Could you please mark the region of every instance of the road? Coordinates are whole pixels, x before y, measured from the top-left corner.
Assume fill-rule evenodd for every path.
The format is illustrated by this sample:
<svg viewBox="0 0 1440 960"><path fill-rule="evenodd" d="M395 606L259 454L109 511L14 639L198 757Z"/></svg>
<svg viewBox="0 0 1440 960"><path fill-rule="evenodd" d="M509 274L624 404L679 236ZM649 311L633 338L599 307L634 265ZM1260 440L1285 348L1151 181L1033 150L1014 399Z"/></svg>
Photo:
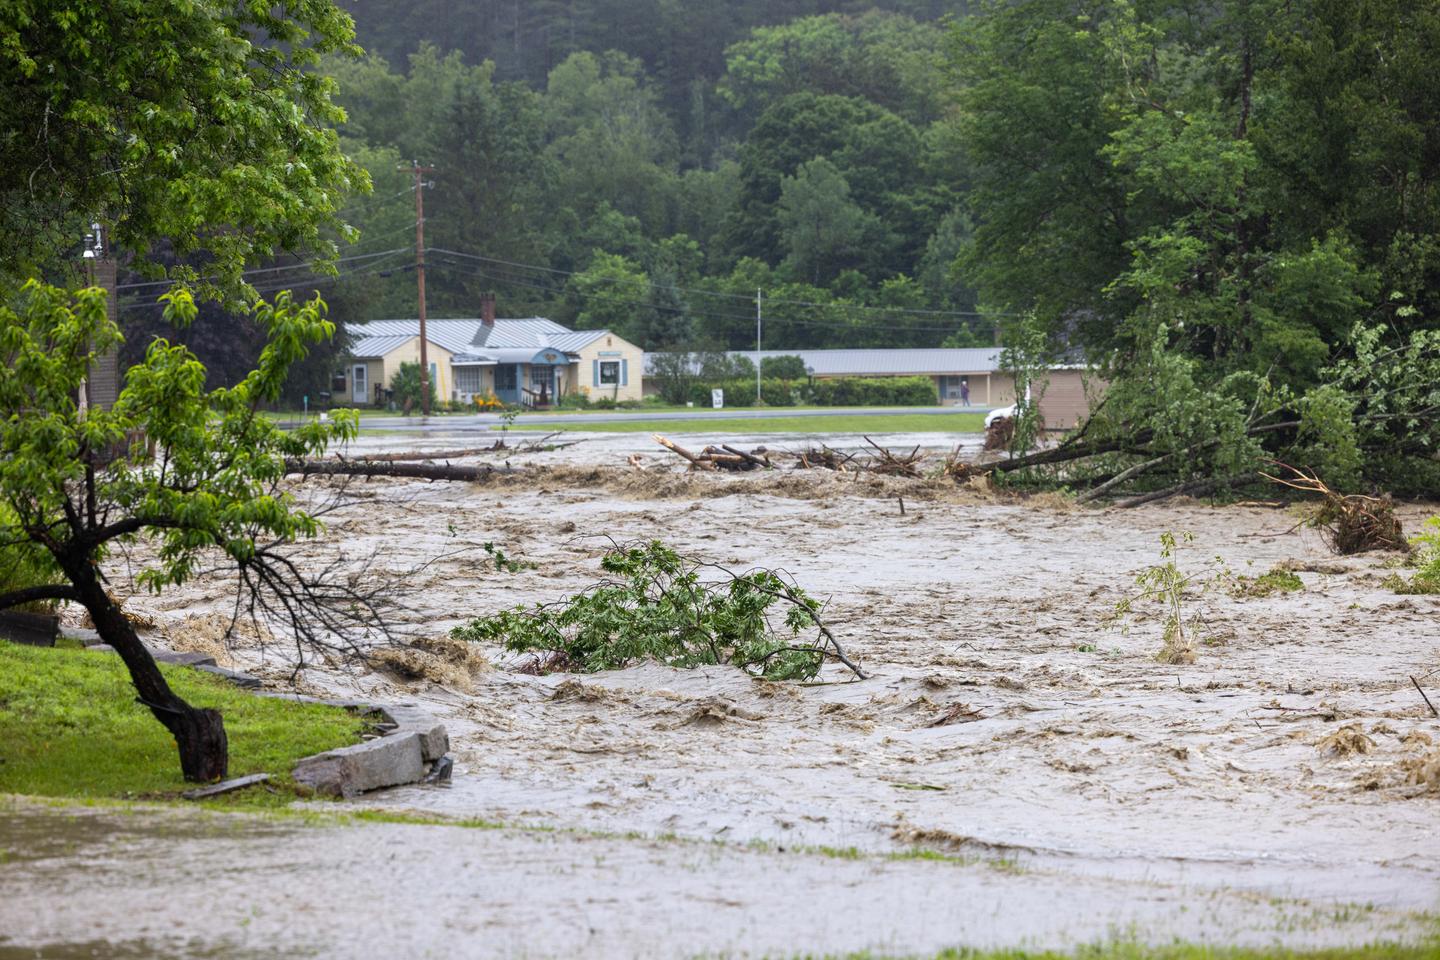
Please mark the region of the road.
<svg viewBox="0 0 1440 960"><path fill-rule="evenodd" d="M767 408L699 409L680 411L650 412L644 410L585 413L555 413L525 414L516 419L512 430L543 430L556 425L613 423L638 420L657 421L720 419L728 420L741 419L767 420L808 417L878 416L928 414L986 414L990 407L845 407L814 409ZM437 417L361 417L360 428L370 430L406 432L462 432L489 429L504 422L499 414L474 414Z"/></svg>

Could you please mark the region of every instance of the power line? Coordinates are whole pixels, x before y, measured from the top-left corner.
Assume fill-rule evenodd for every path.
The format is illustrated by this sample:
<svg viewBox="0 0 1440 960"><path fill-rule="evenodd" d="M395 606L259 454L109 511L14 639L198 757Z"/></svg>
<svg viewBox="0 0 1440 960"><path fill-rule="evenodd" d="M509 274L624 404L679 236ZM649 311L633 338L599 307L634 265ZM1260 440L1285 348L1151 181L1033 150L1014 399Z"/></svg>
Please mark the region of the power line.
<svg viewBox="0 0 1440 960"><path fill-rule="evenodd" d="M248 270L241 273L242 277L293 270L308 269L323 261L315 260L280 266ZM408 252L408 248L395 248L390 250L344 257L328 262L335 264L378 258L397 253ZM162 286L172 286L182 281L174 279L150 281L117 285L116 290L123 290ZM199 278L203 280L214 278Z"/></svg>
<svg viewBox="0 0 1440 960"><path fill-rule="evenodd" d="M684 314L701 318L751 322L753 314L723 313L710 309L697 309L690 307L681 307L590 292L577 292L579 296L589 301L644 308L675 314ZM466 269L460 265L440 260L429 263L432 268L452 271L501 283L553 294L557 292L548 287L521 279L504 277L488 271ZM772 323L863 332L866 328L861 324L789 317L780 318L770 317ZM956 326L934 327L897 326L896 333L955 333ZM836 304L828 306L848 309L850 305ZM431 253L438 253L438 249L432 248Z"/></svg>
<svg viewBox="0 0 1440 960"><path fill-rule="evenodd" d="M342 272L332 276L319 276L312 279L304 278L298 283L294 280L287 280L279 282L272 281L269 285L255 287L255 292L263 294L288 289L305 289L331 285L349 280L357 279L384 274L395 269L408 270L412 265L376 262L348 272ZM159 301L146 299L143 298L120 304L119 308L122 312L136 309L164 307ZM408 250L400 250L399 253L408 253Z"/></svg>
<svg viewBox="0 0 1440 960"><path fill-rule="evenodd" d="M931 310L856 304L830 304L766 297L766 303L826 309L839 308L880 312L890 315L897 314L981 318L1022 316L1016 313L945 310ZM569 277L579 275L580 271L569 271L538 265L528 264L443 248L431 247L429 252L454 256L471 260ZM672 289L689 294L751 302L755 299L749 294L736 294L675 285Z"/></svg>

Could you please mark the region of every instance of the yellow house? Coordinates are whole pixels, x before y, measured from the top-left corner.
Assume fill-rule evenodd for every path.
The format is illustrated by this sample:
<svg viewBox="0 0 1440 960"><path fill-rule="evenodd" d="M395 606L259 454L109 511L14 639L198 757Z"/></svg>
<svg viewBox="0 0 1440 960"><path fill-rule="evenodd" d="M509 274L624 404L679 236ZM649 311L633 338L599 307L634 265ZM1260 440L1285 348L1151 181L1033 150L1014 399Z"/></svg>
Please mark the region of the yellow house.
<svg viewBox="0 0 1440 960"><path fill-rule="evenodd" d="M342 370L337 371L332 388L332 402L345 405L383 405L388 399L390 385L401 363L419 363L418 321L377 321L346 327L352 339L349 357ZM467 349L474 334L475 321L427 320L427 360L437 397L447 399L455 389L451 360L457 351Z"/></svg>
<svg viewBox="0 0 1440 960"><path fill-rule="evenodd" d="M477 396L494 395L507 404L534 407L548 406L567 394L582 394L592 399L639 400L643 395L643 350L607 330L573 331L545 318L495 319L493 298L484 297L480 319L427 320L426 330L431 378L440 399L468 403ZM418 362L419 325L417 320L391 320L347 325L353 343L344 372L337 374L332 394L337 402L378 405L387 401L389 384L402 362Z"/></svg>

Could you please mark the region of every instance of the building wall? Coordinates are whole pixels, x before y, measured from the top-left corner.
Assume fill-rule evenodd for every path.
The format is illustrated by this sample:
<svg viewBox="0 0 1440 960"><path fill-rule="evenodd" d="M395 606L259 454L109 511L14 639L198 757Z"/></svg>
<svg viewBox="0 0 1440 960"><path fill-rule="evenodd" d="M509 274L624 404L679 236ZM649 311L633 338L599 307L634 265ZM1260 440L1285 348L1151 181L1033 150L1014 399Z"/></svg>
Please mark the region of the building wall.
<svg viewBox="0 0 1440 960"><path fill-rule="evenodd" d="M450 399L454 388L452 372L450 364L452 354L447 350L431 342L427 348L427 360L434 369L435 396L442 401ZM419 363L419 337L414 337L386 355L383 359L384 386L388 389L391 381L402 363Z"/></svg>
<svg viewBox="0 0 1440 960"><path fill-rule="evenodd" d="M644 393L643 351L638 347L612 334L607 334L581 349L578 363L572 364L564 370L564 392L579 392L594 400L602 398L614 398L618 400L640 400ZM622 364L622 383L618 385L599 385L596 381L596 364L602 361L616 361Z"/></svg>
<svg viewBox="0 0 1440 960"><path fill-rule="evenodd" d="M1072 429L1091 411L1091 399L1102 394L1107 383L1091 376L1086 370L1056 369L1048 373L1049 382L1040 403L1041 416L1047 429Z"/></svg>

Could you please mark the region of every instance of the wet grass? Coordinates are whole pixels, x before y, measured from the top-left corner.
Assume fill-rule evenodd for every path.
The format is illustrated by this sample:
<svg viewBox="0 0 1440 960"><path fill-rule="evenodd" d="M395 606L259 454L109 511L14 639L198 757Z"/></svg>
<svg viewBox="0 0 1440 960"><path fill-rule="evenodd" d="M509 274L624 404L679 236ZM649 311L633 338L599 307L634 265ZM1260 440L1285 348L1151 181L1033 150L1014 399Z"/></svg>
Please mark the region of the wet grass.
<svg viewBox="0 0 1440 960"><path fill-rule="evenodd" d="M181 779L177 749L171 736L136 699L124 666L115 654L24 647L0 641L0 793L72 798L164 799L196 786ZM195 670L161 664L161 670L177 694L196 706L214 707L222 711L229 739L231 777L268 772L274 779L273 792L260 786L208 802L228 806L266 806L295 800L288 776L295 759L359 741L363 721L338 708L253 696L220 679Z"/></svg>
<svg viewBox="0 0 1440 960"><path fill-rule="evenodd" d="M631 418L592 423L566 423L544 424L545 429L559 431L609 432L658 432L668 434L857 434L913 433L978 433L983 431L983 414L973 413L911 414L856 414L821 416L792 416L769 418L739 418L651 419L641 412Z"/></svg>
<svg viewBox="0 0 1440 960"><path fill-rule="evenodd" d="M1313 950L1292 950L1279 947L1237 948L1187 944L1152 946L1129 943L1119 943L1089 946L1070 951L984 950L961 948L909 960L1440 960L1440 940L1428 944L1408 945L1380 943L1350 948L1329 948ZM863 952L840 955L800 955L793 960L878 960L894 956Z"/></svg>

